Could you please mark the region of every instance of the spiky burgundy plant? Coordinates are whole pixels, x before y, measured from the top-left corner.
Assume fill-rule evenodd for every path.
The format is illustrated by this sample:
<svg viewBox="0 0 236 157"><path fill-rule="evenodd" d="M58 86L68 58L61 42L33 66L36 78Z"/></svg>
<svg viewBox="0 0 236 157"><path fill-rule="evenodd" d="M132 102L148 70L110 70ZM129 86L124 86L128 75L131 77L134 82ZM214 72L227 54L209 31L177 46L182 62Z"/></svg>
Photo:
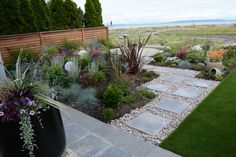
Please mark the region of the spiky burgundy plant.
<svg viewBox="0 0 236 157"><path fill-rule="evenodd" d="M121 57L124 62L128 64L129 69L129 73L134 75L138 73L147 62L147 60L145 60L145 56L143 56L143 50L149 40L151 36L151 33L147 38L142 41L141 40L140 36L138 42L139 43L132 42L129 38L127 44L128 45L119 45L118 43L118 46L121 52L122 56L123 57Z"/></svg>

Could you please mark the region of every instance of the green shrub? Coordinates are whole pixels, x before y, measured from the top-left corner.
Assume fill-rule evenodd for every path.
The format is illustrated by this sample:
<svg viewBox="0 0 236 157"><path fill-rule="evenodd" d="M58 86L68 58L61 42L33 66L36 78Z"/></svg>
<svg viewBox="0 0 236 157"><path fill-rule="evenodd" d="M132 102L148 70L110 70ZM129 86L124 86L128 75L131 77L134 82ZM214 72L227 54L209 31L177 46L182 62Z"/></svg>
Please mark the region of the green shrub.
<svg viewBox="0 0 236 157"><path fill-rule="evenodd" d="M102 112L103 118L105 121L109 121L115 118L115 114L112 108L105 108L105 110L104 108Z"/></svg>
<svg viewBox="0 0 236 157"><path fill-rule="evenodd" d="M12 63L16 63L18 58L19 54L21 54L21 62L24 63L28 63L36 61L38 57L36 54L36 53L33 49L29 48L24 48L22 49L18 49L14 51L13 50L12 57Z"/></svg>
<svg viewBox="0 0 236 157"><path fill-rule="evenodd" d="M95 73L94 72L93 77L94 81L96 85L98 85L106 81L106 77L104 72L103 71L99 71Z"/></svg>
<svg viewBox="0 0 236 157"><path fill-rule="evenodd" d="M236 64L236 45L235 47L231 46L233 47L226 47L226 51L223 56L223 60L222 58L223 65L227 66L228 67L235 66Z"/></svg>
<svg viewBox="0 0 236 157"><path fill-rule="evenodd" d="M157 62L162 62L164 59L163 55L159 53L158 53L154 55L154 60Z"/></svg>
<svg viewBox="0 0 236 157"><path fill-rule="evenodd" d="M107 107L116 108L117 108L119 104L122 100L124 95L124 89L120 88L122 87L120 86L116 83L113 83L109 85L103 95L103 98L105 103Z"/></svg>
<svg viewBox="0 0 236 157"><path fill-rule="evenodd" d="M193 52L195 53L188 53L186 57L187 60L191 63L199 63L203 61L204 60L204 56L203 53L197 52Z"/></svg>
<svg viewBox="0 0 236 157"><path fill-rule="evenodd" d="M47 56L50 57L51 57L58 53L58 49L57 48L52 46L53 47L49 47L47 50Z"/></svg>
<svg viewBox="0 0 236 157"><path fill-rule="evenodd" d="M145 77L146 77L150 78L159 76L157 73L151 70L151 71L146 72Z"/></svg>
<svg viewBox="0 0 236 157"><path fill-rule="evenodd" d="M136 98L139 99L144 98L142 97L149 99L154 99L156 97L155 93L154 93L150 91L145 88L138 88L135 93Z"/></svg>
<svg viewBox="0 0 236 157"><path fill-rule="evenodd" d="M130 95L123 97L122 102L123 103L127 104L131 104L137 102L137 100L135 96L136 95Z"/></svg>
<svg viewBox="0 0 236 157"><path fill-rule="evenodd" d="M79 59L79 64L80 64L82 69L84 69L88 66L89 62L90 58L89 60L89 55L86 55L82 57Z"/></svg>
<svg viewBox="0 0 236 157"><path fill-rule="evenodd" d="M73 41L65 40L64 40L62 44L62 48L68 49L71 50L76 50L78 48L78 44Z"/></svg>
<svg viewBox="0 0 236 157"><path fill-rule="evenodd" d="M57 85L64 87L68 87L71 83L73 80L65 75L63 68L59 65L54 65L50 67L48 71L48 77L49 85L52 86L59 86Z"/></svg>
<svg viewBox="0 0 236 157"><path fill-rule="evenodd" d="M109 49L112 49L117 48L117 44L112 40L107 40L101 39L98 41L102 43L102 45L103 45Z"/></svg>

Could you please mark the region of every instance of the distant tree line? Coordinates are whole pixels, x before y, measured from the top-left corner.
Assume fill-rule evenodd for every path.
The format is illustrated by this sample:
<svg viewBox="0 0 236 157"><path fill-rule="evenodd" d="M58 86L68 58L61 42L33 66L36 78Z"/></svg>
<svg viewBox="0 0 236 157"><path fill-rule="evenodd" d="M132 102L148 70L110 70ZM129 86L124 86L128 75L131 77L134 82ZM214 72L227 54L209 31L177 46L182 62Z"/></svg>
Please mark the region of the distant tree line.
<svg viewBox="0 0 236 157"><path fill-rule="evenodd" d="M49 0L46 4L46 0L0 0L0 35L24 33L53 30L69 29L78 28L85 26L88 27L92 27L103 26L102 15L102 9L99 0L86 0L85 9L85 14L82 10L73 0Z"/></svg>

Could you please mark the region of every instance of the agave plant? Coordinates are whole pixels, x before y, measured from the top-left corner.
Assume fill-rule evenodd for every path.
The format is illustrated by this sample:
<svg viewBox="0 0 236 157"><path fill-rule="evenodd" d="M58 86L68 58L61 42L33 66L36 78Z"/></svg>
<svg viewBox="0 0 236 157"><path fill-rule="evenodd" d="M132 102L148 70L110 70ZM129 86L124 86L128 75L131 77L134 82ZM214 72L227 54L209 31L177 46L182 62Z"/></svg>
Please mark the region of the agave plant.
<svg viewBox="0 0 236 157"><path fill-rule="evenodd" d="M31 122L31 116L36 116L40 118L40 114L46 111L50 106L54 107L58 109L63 109L63 104L54 100L47 95L46 94L47 89L45 89L45 86L40 85L33 81L33 77L30 77L32 73L30 67L27 67L25 71L22 73L21 64L21 58L19 54L16 65L15 76L13 76L4 68L9 77L5 80L1 80L0 93L0 121L4 123L5 122L19 122L20 126L20 131L21 131L20 135L23 142L23 149L28 151L30 156L34 156L33 152L36 146L34 139L35 134Z"/></svg>
<svg viewBox="0 0 236 157"><path fill-rule="evenodd" d="M143 52L144 48L149 40L151 36L151 33L147 38L142 41L141 40L140 36L138 42L139 43L132 42L132 41L128 39L127 43L127 47L126 45L119 45L118 43L118 46L121 52L122 58L123 61L128 64L129 69L129 73L134 75L139 72L142 68L147 62L147 61L143 55Z"/></svg>

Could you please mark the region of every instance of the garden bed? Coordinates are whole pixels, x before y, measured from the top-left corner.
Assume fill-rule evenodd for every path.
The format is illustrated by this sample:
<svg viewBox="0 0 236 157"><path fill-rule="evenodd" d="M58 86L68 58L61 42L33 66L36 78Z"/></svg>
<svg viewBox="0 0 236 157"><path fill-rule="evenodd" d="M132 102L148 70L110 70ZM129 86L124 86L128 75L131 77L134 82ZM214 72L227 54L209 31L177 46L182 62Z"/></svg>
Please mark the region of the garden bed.
<svg viewBox="0 0 236 157"><path fill-rule="evenodd" d="M137 47L135 43L128 43L131 45L119 45L122 52L122 54L113 53L109 51L110 46L109 41L103 41L95 40L88 42L85 44L77 43L65 40L60 48L53 45L46 45L43 49L42 56L39 58L35 57L32 49L24 49L14 50L13 54L16 56L20 55L23 63L22 65L23 69L29 65L34 68L33 71L35 82L49 86L51 90L49 92L54 98L59 101L94 117L105 122L118 118L134 109L141 107L152 100L157 95L145 88L140 86L158 77L159 75L152 71L147 71L142 68L146 63L144 56L141 55L146 42L142 43L140 42L141 47ZM9 65L8 68L14 69L14 65ZM13 57L13 62L15 62L16 57Z"/></svg>
<svg viewBox="0 0 236 157"><path fill-rule="evenodd" d="M190 44L186 45L178 45L174 47L168 47L164 49L163 53L157 53L157 54L153 56L153 60L148 64L158 66L163 66L175 68L188 69L197 71L201 72L195 77L210 80L215 80L219 81L221 80L234 69L236 61L235 56L235 50L236 48L232 46L224 47L218 47L207 44L203 45L193 45Z"/></svg>

